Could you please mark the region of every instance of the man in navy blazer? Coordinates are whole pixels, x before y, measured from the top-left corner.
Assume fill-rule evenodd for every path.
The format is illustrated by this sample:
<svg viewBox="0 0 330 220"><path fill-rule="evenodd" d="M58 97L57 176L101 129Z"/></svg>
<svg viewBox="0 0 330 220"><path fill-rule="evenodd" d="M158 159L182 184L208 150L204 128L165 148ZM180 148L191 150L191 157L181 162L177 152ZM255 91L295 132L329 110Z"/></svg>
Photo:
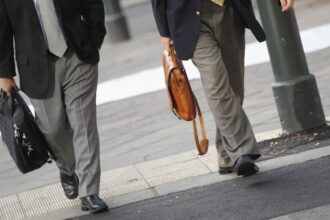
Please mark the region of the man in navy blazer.
<svg viewBox="0 0 330 220"><path fill-rule="evenodd" d="M255 174L259 169L253 162L261 156L257 146L256 140L250 123L242 107L244 95L244 76L245 28L249 28L259 42L267 39L262 28L255 17L251 1L252 0L152 0L153 12L163 45L168 50L171 43L173 43L178 57L183 60L192 59L192 61L199 70L209 106L216 123L216 144L218 155L219 174L225 174L235 172L240 176L249 176ZM294 0L280 0L283 12L292 8Z"/></svg>

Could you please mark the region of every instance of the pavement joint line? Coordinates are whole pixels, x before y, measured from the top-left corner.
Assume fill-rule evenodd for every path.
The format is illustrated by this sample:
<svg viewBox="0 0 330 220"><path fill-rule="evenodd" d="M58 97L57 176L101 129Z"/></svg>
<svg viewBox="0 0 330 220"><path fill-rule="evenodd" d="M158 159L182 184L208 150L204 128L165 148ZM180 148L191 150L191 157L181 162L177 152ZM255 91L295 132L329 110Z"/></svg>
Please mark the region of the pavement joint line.
<svg viewBox="0 0 330 220"><path fill-rule="evenodd" d="M197 156L196 150L185 152L167 157L141 163L104 171L102 173L100 194L105 200L109 200L144 190L150 190L155 197L177 191L178 190L188 189L236 178L234 175L229 175L221 176L217 174L216 150L214 145L210 147L209 154L202 156ZM64 195L61 188L60 183L56 183L32 189L0 198L0 219L21 219L44 215L67 208L77 207L79 204L78 200L67 200ZM290 165L330 155L330 146L308 151L293 155L262 161L257 163L263 172ZM255 134L259 141L277 137L281 134L281 130L276 130ZM8 200L12 201L10 205L5 204ZM190 184L180 185L183 181ZM10 199L15 197L17 200ZM205 177L211 176L211 179Z"/></svg>
<svg viewBox="0 0 330 220"><path fill-rule="evenodd" d="M144 180L148 186L150 191L155 195L153 196L159 196L158 192L156 191L154 187L149 184L145 179L144 177ZM138 173L142 176L143 176L143 175L138 168L134 165L133 166Z"/></svg>
<svg viewBox="0 0 330 220"><path fill-rule="evenodd" d="M202 158L198 158L203 165L211 172L213 172L213 170L206 164L208 163L204 163L206 162L200 159Z"/></svg>

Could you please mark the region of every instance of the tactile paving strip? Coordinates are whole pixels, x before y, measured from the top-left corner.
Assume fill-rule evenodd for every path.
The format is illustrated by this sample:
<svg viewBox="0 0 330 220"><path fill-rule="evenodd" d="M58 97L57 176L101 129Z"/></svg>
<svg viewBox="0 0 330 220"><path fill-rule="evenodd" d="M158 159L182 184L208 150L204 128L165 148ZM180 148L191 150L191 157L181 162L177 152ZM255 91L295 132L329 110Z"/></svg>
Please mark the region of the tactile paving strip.
<svg viewBox="0 0 330 220"><path fill-rule="evenodd" d="M100 190L100 196L103 198L108 198L142 190L150 188L149 187L140 173L136 169L134 166L129 166L116 169L103 172L102 175Z"/></svg>
<svg viewBox="0 0 330 220"><path fill-rule="evenodd" d="M11 195L0 199L0 219L7 220L19 219L23 219L26 217L25 212L21 205L20 206L20 201L17 195Z"/></svg>
<svg viewBox="0 0 330 220"><path fill-rule="evenodd" d="M80 201L78 199L74 200L68 200L64 194L61 186L60 183L49 185L42 187L33 189L20 193L1 198L0 201L0 220L8 220L23 219L41 215L67 208L78 206L80 205ZM102 172L101 178L100 195L102 198L107 199L120 195L143 190L150 188L142 176L133 165L125 167Z"/></svg>
<svg viewBox="0 0 330 220"><path fill-rule="evenodd" d="M152 187L163 184L174 182L181 180L187 179L193 177L203 175L211 172L211 170L207 168L204 164L199 161L196 155L192 152L188 152L173 156L159 159L154 161L147 162L140 164L136 165L137 169L141 172L148 184Z"/></svg>

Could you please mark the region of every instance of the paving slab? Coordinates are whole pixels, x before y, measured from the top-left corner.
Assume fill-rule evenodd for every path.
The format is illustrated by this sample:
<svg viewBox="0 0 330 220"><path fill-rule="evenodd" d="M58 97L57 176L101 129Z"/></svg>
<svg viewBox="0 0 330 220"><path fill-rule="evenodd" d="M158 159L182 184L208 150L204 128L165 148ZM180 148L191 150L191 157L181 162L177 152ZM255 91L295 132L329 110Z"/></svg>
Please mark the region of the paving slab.
<svg viewBox="0 0 330 220"><path fill-rule="evenodd" d="M313 219L322 220L326 220L330 219L330 206L329 204L323 206L297 212L282 216L270 219L273 220L309 220Z"/></svg>

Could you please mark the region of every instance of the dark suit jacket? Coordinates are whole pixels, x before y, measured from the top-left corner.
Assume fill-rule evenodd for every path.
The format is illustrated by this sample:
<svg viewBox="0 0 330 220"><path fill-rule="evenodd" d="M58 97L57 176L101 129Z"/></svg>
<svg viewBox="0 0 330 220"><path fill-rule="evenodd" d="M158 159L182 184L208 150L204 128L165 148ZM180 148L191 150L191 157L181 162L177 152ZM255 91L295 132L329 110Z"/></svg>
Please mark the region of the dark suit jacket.
<svg viewBox="0 0 330 220"><path fill-rule="evenodd" d="M198 39L201 20L198 12L200 12L202 8L202 4L204 0L152 0L153 11L157 26L161 36L166 37L171 37L174 43L177 55L181 59L190 59L192 56ZM234 8L237 13L237 15L241 17L247 28L251 29L257 40L264 41L266 38L264 31L256 19L253 10L251 0L226 0L225 3Z"/></svg>
<svg viewBox="0 0 330 220"><path fill-rule="evenodd" d="M50 65L49 58L38 16L34 5L33 0L0 0L0 77L5 78L15 77L14 48L15 44L15 52L18 70L20 77L20 85L22 90L31 98L47 98L50 94ZM96 64L99 60L99 52L98 50L101 46L106 32L104 24L104 8L102 0L53 0L58 18L69 47L73 50L82 61L92 64Z"/></svg>

